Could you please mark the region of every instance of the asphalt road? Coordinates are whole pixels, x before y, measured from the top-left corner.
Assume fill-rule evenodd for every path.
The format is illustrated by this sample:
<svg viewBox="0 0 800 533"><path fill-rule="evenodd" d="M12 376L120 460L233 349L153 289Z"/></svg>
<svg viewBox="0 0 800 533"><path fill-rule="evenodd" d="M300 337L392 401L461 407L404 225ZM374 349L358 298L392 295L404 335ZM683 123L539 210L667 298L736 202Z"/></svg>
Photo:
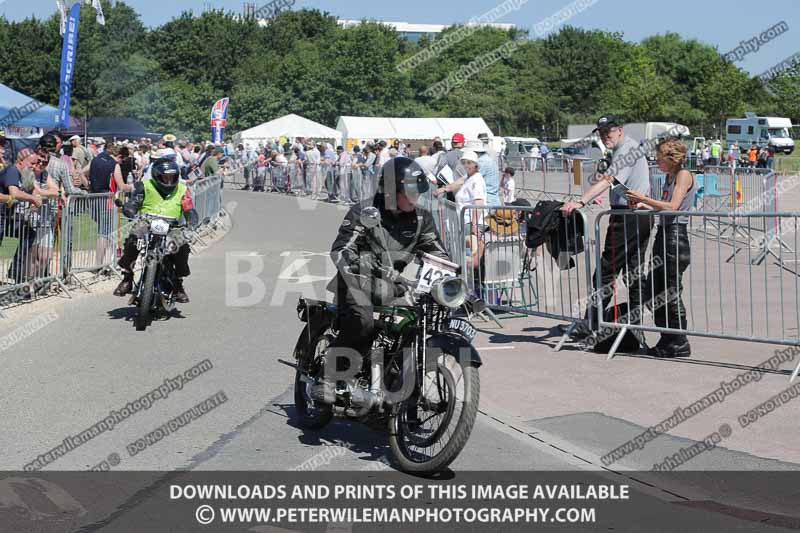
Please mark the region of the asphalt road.
<svg viewBox="0 0 800 533"><path fill-rule="evenodd" d="M132 320L134 313L125 300L106 293L53 306L57 317L1 354L4 372L0 373L0 408L4 423L0 436L0 470L20 470L46 452L118 411L113 429L105 430L46 465L44 470L85 470L109 460L114 470L148 471L201 470L291 470L335 445L337 452L318 469L336 471L390 470L386 434L344 421L335 421L319 433L306 433L293 423L292 388L294 370L279 360L291 360L291 351L301 327L294 311L299 293L321 297L332 270L326 255L345 210L330 205L263 194L226 191L225 201L233 215L233 227L225 238L191 260L193 274L186 283L192 302L180 307L181 316L155 322L144 332L136 332ZM704 531L762 531L764 525L685 504L690 498L636 482L633 476L605 471L500 421L483 409L467 446L451 467L455 479L463 471L585 471L591 479L629 483L640 499L634 514L649 517L636 531L676 531L697 524ZM123 531L145 515L146 499L129 502L129 493L111 491L91 516L94 530ZM148 446L136 441L197 404L216 395L218 405L202 417ZM138 404L123 408L205 360L212 364L178 389L152 401L148 409ZM125 501L124 511L108 516Z"/></svg>

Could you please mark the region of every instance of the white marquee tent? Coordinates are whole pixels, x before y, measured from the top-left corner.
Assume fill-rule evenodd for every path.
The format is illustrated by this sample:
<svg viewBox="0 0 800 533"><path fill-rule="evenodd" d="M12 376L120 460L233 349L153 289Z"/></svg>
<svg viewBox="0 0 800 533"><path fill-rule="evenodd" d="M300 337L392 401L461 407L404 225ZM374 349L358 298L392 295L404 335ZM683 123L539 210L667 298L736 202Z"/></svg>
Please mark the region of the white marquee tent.
<svg viewBox="0 0 800 533"><path fill-rule="evenodd" d="M449 140L454 133L462 133L469 140L477 141L480 135L486 135L490 140L495 136L482 118L401 118L341 116L336 127L344 140L400 139L405 140L429 140L439 137L445 141Z"/></svg>
<svg viewBox="0 0 800 533"><path fill-rule="evenodd" d="M234 134L234 140L235 144L244 143L249 143L253 145L271 139L276 139L282 137L292 139L299 137L318 139L333 139L337 144L341 144L341 135L338 131L295 114L290 114Z"/></svg>

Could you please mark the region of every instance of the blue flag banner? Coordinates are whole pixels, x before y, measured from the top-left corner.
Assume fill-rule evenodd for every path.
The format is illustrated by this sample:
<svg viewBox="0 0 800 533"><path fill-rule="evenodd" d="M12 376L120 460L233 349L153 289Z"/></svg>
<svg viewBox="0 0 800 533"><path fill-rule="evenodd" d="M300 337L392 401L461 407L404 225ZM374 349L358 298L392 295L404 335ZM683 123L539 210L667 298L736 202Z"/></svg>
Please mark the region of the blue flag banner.
<svg viewBox="0 0 800 533"><path fill-rule="evenodd" d="M227 121L227 111L229 102L229 98L227 97L219 100L213 105L211 113L211 120L212 142L217 143L223 142L224 133Z"/></svg>
<svg viewBox="0 0 800 533"><path fill-rule="evenodd" d="M69 126L69 109L75 62L77 52L78 36L78 31L81 3L77 1L70 10L65 24L66 28L63 39L62 50L60 78L60 89L58 119L58 127L65 128Z"/></svg>

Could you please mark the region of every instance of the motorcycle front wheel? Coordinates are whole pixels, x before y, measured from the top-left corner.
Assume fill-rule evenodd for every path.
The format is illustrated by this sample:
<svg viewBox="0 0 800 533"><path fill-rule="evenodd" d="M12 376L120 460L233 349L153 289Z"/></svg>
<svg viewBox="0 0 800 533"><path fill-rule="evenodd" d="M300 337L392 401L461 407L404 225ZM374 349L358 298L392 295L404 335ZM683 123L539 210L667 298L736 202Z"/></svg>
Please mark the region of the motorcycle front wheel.
<svg viewBox="0 0 800 533"><path fill-rule="evenodd" d="M322 379L324 373L323 368L324 355L334 337L324 332L313 333L309 341L308 325L301 334L300 341L303 345L302 354L298 360L294 386L294 395L297 420L301 426L308 429L317 430L327 425L333 417L333 410L331 405L320 402L311 398L310 390L313 385L312 381L316 378Z"/></svg>
<svg viewBox="0 0 800 533"><path fill-rule="evenodd" d="M391 450L400 469L408 473L427 474L436 473L446 468L458 455L464 447L472 431L478 409L480 393L480 382L478 368L468 363L462 365L451 355L445 353L438 361L435 370L429 370L425 375L424 382L411 397L395 407L389 420L389 440Z"/></svg>
<svg viewBox="0 0 800 533"><path fill-rule="evenodd" d="M151 309L153 300L155 280L157 269L156 265L151 265L145 264L144 268L144 272L142 276L142 289L140 292L137 317L136 318L136 327L137 331L144 331L150 321Z"/></svg>

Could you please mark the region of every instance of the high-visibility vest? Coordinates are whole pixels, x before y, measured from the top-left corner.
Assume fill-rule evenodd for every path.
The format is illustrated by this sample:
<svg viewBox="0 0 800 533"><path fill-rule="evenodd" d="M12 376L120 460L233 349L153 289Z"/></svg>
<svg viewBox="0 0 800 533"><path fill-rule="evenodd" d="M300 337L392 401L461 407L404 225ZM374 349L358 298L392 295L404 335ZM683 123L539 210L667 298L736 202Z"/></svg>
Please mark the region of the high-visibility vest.
<svg viewBox="0 0 800 533"><path fill-rule="evenodd" d="M150 214L178 219L182 214L182 210L181 201L187 189L185 184L179 183L173 192L165 198L159 193L154 184L154 179L143 181L145 193L144 201L140 210L141 214Z"/></svg>

